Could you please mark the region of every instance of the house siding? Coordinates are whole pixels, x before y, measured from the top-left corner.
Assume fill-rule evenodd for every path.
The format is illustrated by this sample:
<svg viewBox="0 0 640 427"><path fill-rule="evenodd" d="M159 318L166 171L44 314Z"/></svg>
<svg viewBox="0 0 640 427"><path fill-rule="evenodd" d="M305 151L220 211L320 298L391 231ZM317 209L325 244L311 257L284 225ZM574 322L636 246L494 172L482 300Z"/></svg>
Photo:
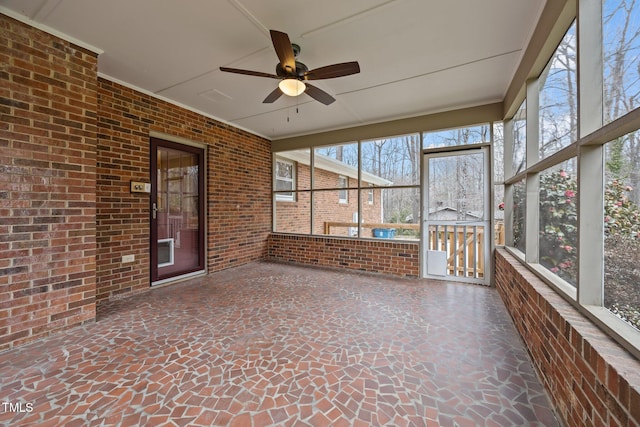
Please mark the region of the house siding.
<svg viewBox="0 0 640 427"><path fill-rule="evenodd" d="M96 180L97 55L89 51L0 14L0 157L0 351L72 326L95 319L96 263L95 218Z"/></svg>

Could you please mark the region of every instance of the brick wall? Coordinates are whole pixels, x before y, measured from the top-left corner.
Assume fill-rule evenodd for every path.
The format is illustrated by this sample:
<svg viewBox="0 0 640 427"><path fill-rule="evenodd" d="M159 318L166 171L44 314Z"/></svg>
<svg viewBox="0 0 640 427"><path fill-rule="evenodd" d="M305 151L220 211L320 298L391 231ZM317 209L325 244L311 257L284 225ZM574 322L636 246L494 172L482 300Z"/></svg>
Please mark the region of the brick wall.
<svg viewBox="0 0 640 427"><path fill-rule="evenodd" d="M130 180L150 182L149 162L150 132L155 131L207 145L207 262L209 271L217 271L266 257L267 235L271 230L271 163L270 142L243 131L107 80L99 79L98 136L97 240L98 244L97 294L98 302L148 290L150 285L149 252L149 195L130 192ZM135 255L135 262L121 264L122 255Z"/></svg>
<svg viewBox="0 0 640 427"><path fill-rule="evenodd" d="M528 349L538 373L549 393L558 414L567 426L618 426L623 427L640 425L640 363L582 315L573 307L503 249L497 249L496 254L496 285Z"/></svg>
<svg viewBox="0 0 640 427"><path fill-rule="evenodd" d="M268 258L272 260L337 268L344 268L409 277L417 277L419 273L419 244L411 242L398 242L371 240L362 240L313 236L289 235L273 233L269 238L269 245Z"/></svg>
<svg viewBox="0 0 640 427"><path fill-rule="evenodd" d="M0 313L0 351L95 318L95 194L96 190L95 161L97 96L96 91L96 55L51 35L32 28L0 14Z"/></svg>

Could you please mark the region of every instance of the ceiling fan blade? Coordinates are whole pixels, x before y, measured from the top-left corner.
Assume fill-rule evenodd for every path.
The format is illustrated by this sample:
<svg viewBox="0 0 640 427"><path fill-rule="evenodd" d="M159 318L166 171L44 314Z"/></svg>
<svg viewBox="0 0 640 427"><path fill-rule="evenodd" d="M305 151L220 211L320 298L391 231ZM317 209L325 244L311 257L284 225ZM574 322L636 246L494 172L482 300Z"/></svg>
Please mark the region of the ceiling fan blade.
<svg viewBox="0 0 640 427"><path fill-rule="evenodd" d="M277 75L266 73L255 71L247 70L232 68L224 67L220 67L220 70L224 72L228 72L232 73L248 75L252 76L265 77L270 78L281 79Z"/></svg>
<svg viewBox="0 0 640 427"><path fill-rule="evenodd" d="M295 57L288 34L274 30L270 30L270 33L273 45L282 67L286 72L294 74L296 70Z"/></svg>
<svg viewBox="0 0 640 427"><path fill-rule="evenodd" d="M340 77L360 73L360 68L357 61L343 63L335 64L318 68L309 71L302 77L306 80L313 80L326 79Z"/></svg>
<svg viewBox="0 0 640 427"><path fill-rule="evenodd" d="M305 92L310 96L316 100L324 104L325 105L329 105L335 101L333 97L324 91L318 88L307 83Z"/></svg>
<svg viewBox="0 0 640 427"><path fill-rule="evenodd" d="M283 93L277 86L276 89L271 92L263 101L263 103L272 103L278 99L280 98Z"/></svg>

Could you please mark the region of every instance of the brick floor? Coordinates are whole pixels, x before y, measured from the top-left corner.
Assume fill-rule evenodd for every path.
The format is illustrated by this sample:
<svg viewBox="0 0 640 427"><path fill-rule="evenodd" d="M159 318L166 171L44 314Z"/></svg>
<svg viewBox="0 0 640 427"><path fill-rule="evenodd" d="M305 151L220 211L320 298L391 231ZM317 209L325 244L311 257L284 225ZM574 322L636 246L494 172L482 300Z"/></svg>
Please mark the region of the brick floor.
<svg viewBox="0 0 640 427"><path fill-rule="evenodd" d="M0 354L0 424L91 426L106 425L247 426L359 426L382 425L405 426L558 426L543 388L537 380L527 354L495 289L478 286L403 279L268 263L256 263L99 306L98 321Z"/></svg>

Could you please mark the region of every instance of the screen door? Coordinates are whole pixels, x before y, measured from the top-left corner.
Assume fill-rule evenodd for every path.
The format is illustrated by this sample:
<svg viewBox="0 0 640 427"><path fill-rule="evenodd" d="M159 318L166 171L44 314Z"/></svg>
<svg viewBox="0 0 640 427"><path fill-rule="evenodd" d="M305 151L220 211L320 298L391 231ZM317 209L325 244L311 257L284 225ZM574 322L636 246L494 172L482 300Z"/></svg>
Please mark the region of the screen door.
<svg viewBox="0 0 640 427"><path fill-rule="evenodd" d="M424 166L423 229L427 231L423 245L423 272L425 277L489 284L490 250L489 172L488 163L489 152L487 146L460 146L439 149L425 150Z"/></svg>

